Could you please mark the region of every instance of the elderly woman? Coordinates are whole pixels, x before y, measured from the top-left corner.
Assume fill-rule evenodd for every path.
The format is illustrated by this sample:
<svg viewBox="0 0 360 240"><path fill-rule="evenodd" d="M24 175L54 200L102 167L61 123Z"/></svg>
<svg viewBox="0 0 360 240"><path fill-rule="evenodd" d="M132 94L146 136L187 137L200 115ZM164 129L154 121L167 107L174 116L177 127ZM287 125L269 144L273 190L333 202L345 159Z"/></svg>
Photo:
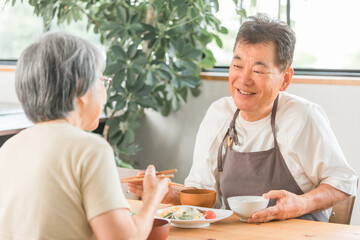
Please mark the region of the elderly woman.
<svg viewBox="0 0 360 240"><path fill-rule="evenodd" d="M7 141L0 150L0 239L90 239L95 232L96 239L145 239L150 232L156 209L168 189L167 179L159 180L155 177L155 170L153 166L148 166L144 182L143 209L133 218L129 213L129 206L122 192L115 165L113 151L107 142L99 136L86 132L97 128L99 116L106 99L106 90L110 80L101 75L104 68L104 57L98 49L88 42L75 36L62 33L48 33L24 50L18 62L16 72L16 91L26 115L35 125L21 132Z"/></svg>

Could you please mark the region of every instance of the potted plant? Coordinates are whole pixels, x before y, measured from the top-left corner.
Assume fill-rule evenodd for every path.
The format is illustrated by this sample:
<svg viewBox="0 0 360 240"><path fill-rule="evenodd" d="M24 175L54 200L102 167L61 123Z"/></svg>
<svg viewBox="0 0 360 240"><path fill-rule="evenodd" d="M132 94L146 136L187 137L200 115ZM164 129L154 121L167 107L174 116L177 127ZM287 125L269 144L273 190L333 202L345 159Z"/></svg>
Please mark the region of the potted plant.
<svg viewBox="0 0 360 240"><path fill-rule="evenodd" d="M217 33L227 34L227 30L213 14L218 11L219 5L217 0L120 0L116 1L104 0L65 0L43 1L29 0L30 5L34 6L34 13L43 17L45 29L49 29L50 23L56 18L58 24L80 20L85 16L88 21L87 30L91 29L98 34L102 43L108 47L107 54L107 63L105 74L112 76L113 81L108 93L108 99L105 110L109 118L104 129L104 136L112 146L116 155L118 166L131 167L130 156L135 154L139 150L138 145L134 142L135 134L134 130L139 127L138 119L143 113L143 109L150 108L160 112L166 116L172 111L176 111L186 102L189 92L196 97L199 93L200 73L203 68L212 68L215 62L212 52L206 47L214 39L218 46L222 48L222 43ZM13 0L13 4L17 1Z"/></svg>

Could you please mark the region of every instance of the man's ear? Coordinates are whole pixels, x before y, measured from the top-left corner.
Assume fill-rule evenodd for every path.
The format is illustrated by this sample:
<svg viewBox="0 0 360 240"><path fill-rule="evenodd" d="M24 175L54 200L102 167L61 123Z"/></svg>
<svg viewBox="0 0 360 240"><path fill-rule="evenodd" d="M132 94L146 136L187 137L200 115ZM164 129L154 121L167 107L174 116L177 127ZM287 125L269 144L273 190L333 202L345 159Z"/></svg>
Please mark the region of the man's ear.
<svg viewBox="0 0 360 240"><path fill-rule="evenodd" d="M288 67L284 72L283 81L282 85L280 87L280 91L285 91L288 87L290 84L294 73L294 69L292 67Z"/></svg>

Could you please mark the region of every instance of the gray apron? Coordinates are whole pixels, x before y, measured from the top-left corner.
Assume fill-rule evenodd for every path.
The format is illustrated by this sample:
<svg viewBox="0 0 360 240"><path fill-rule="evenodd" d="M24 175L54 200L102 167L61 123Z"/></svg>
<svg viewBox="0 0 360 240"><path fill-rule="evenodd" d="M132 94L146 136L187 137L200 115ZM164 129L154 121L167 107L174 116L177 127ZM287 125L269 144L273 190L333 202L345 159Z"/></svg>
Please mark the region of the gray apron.
<svg viewBox="0 0 360 240"><path fill-rule="evenodd" d="M231 149L232 143L238 144L237 136L235 128L235 121L240 111L241 110L237 109L230 124L229 128L218 151L218 169L220 181L220 189L227 209L230 209L226 198L234 196L259 196L271 190L285 190L300 195L304 194L292 176L280 152L275 133L275 120L278 102L278 96L273 105L271 116L271 127L274 138L274 148L265 151L253 152L236 152ZM315 213L307 214L297 217L300 219L328 222L328 219L323 211ZM276 199L271 199L268 206L272 206L276 204ZM224 145L225 149L225 155L223 156L222 151Z"/></svg>

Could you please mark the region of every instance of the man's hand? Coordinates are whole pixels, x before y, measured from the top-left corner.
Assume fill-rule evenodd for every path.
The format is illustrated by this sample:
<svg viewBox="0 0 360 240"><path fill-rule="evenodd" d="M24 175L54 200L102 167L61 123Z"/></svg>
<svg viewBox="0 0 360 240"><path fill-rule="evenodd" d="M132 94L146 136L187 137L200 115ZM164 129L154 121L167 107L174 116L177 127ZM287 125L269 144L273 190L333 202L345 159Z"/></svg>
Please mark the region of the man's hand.
<svg viewBox="0 0 360 240"><path fill-rule="evenodd" d="M269 199L277 199L276 205L253 214L252 217L247 219L247 223L253 223L266 222L270 221L274 219L282 220L297 217L309 213L317 212L322 211L331 207L335 204L345 200L349 197L349 195L327 184L320 184L317 188L305 194L301 195L297 195L284 190L272 190L267 193L263 194L263 197Z"/></svg>
<svg viewBox="0 0 360 240"><path fill-rule="evenodd" d="M248 218L246 222L251 223L267 222L272 220L277 219L281 220L300 216L304 214L306 204L304 198L303 200L303 195L297 195L287 191L283 190L273 190L266 193L262 196L267 199L277 199L276 205L270 207L258 212L254 213L251 218Z"/></svg>

